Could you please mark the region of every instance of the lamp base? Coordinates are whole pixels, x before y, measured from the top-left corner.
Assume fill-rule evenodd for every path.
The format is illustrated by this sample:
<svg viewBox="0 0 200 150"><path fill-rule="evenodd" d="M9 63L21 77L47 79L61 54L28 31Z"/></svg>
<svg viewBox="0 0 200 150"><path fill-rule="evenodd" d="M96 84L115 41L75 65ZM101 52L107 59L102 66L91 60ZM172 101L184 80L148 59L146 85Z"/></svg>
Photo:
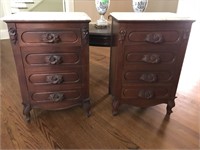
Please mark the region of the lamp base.
<svg viewBox="0 0 200 150"><path fill-rule="evenodd" d="M107 26L108 24L107 20L105 19L101 19L97 20L97 23L95 23L99 26Z"/></svg>
<svg viewBox="0 0 200 150"><path fill-rule="evenodd" d="M100 27L103 27L108 26L108 22L104 17L103 15L100 15L100 19L97 20L96 25Z"/></svg>
<svg viewBox="0 0 200 150"><path fill-rule="evenodd" d="M99 25L95 24L95 28L98 29L104 29L108 27L108 23L107 25Z"/></svg>

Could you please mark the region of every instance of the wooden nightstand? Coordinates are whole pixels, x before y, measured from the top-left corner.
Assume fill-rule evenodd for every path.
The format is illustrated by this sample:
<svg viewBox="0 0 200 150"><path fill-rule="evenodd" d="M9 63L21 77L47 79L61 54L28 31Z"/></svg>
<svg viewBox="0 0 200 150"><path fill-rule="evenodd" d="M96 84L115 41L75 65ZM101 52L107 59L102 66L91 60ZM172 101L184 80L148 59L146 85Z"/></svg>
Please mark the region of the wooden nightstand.
<svg viewBox="0 0 200 150"><path fill-rule="evenodd" d="M89 26L89 45L92 46L99 46L110 47L111 45L111 24L110 24L105 28L97 28L95 27L95 23L90 23Z"/></svg>
<svg viewBox="0 0 200 150"><path fill-rule="evenodd" d="M112 36L111 57L110 80L110 91L113 97L113 115L117 114L120 105L125 103L140 107L147 107L163 103L167 103L167 113L168 115L172 113L172 109L175 105L176 92L183 62L186 50L191 28L193 21L189 18L171 13L111 13L112 19Z"/></svg>
<svg viewBox="0 0 200 150"><path fill-rule="evenodd" d="M19 13L8 16L3 20L7 23L11 42L15 60L21 91L24 108L23 112L29 122L30 118L30 112L32 108L38 108L50 110L55 110L64 109L79 105L83 105L89 117L90 113L89 82L89 26L90 18L84 13L42 12L28 12L24 13Z"/></svg>

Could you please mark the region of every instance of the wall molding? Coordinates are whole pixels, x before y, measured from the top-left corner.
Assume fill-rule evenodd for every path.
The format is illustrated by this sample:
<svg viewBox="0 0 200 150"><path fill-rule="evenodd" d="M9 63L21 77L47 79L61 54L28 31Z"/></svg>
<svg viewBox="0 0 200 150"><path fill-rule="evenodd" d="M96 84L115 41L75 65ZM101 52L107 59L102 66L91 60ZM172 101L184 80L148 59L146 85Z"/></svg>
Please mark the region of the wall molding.
<svg viewBox="0 0 200 150"><path fill-rule="evenodd" d="M63 11L66 12L74 12L74 0L63 0Z"/></svg>

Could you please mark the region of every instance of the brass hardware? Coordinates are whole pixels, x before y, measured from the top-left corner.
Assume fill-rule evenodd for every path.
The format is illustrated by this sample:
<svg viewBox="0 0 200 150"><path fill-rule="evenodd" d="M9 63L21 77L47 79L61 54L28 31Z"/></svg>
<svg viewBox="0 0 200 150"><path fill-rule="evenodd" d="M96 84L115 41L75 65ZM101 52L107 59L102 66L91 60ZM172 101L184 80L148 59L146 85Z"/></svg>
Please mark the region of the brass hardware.
<svg viewBox="0 0 200 150"><path fill-rule="evenodd" d="M60 42L60 38L58 34L54 33L47 33L43 35L42 38L43 42L48 43L56 43Z"/></svg>
<svg viewBox="0 0 200 150"><path fill-rule="evenodd" d="M153 82L157 81L157 75L153 73L144 73L140 76L140 80L142 80L148 82Z"/></svg>
<svg viewBox="0 0 200 150"><path fill-rule="evenodd" d="M160 33L151 33L147 35L145 39L146 42L152 43L156 44L164 42L164 39L162 34Z"/></svg>
<svg viewBox="0 0 200 150"><path fill-rule="evenodd" d="M142 98L149 99L153 98L154 97L154 93L153 90L147 89L142 89L141 91L140 89L138 96Z"/></svg>
<svg viewBox="0 0 200 150"><path fill-rule="evenodd" d="M161 55L155 54L145 54L142 59L143 62L155 64L160 62L161 61L160 56Z"/></svg>
<svg viewBox="0 0 200 150"><path fill-rule="evenodd" d="M49 55L51 56L46 56L45 59L47 63L52 65L61 64L62 62L62 57L61 56L53 55Z"/></svg>
<svg viewBox="0 0 200 150"><path fill-rule="evenodd" d="M59 102L63 100L64 98L64 94L63 93L55 92L57 93L53 93L49 95L49 99L54 102Z"/></svg>
<svg viewBox="0 0 200 150"><path fill-rule="evenodd" d="M51 84L59 84L63 82L63 76L58 74L54 74L56 75L50 75L46 76L46 81Z"/></svg>

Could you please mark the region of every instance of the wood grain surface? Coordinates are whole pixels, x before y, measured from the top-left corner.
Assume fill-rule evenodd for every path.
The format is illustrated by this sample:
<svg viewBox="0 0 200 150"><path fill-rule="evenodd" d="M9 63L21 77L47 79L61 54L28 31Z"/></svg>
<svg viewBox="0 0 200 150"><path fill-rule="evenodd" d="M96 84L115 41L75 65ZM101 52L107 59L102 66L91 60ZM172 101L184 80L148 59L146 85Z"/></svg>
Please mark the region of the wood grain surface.
<svg viewBox="0 0 200 150"><path fill-rule="evenodd" d="M197 65L200 60L194 60L195 55L191 55L192 51L188 51L181 76L177 93L176 105L169 119L165 115L165 105L159 105L143 109L136 107L125 105L121 106L119 115L112 117L112 108L111 104L112 98L108 93L109 59L110 54L109 48L95 47L90 47L90 93L92 108L92 114L88 119L81 107L75 107L67 110L51 111L37 109L31 110L32 123L26 123L23 117L20 91L12 52L10 44L8 40L2 40L1 43L1 149L140 149L199 149L199 139L200 113L199 108L200 92L200 73ZM194 70L191 66L194 66Z"/></svg>

